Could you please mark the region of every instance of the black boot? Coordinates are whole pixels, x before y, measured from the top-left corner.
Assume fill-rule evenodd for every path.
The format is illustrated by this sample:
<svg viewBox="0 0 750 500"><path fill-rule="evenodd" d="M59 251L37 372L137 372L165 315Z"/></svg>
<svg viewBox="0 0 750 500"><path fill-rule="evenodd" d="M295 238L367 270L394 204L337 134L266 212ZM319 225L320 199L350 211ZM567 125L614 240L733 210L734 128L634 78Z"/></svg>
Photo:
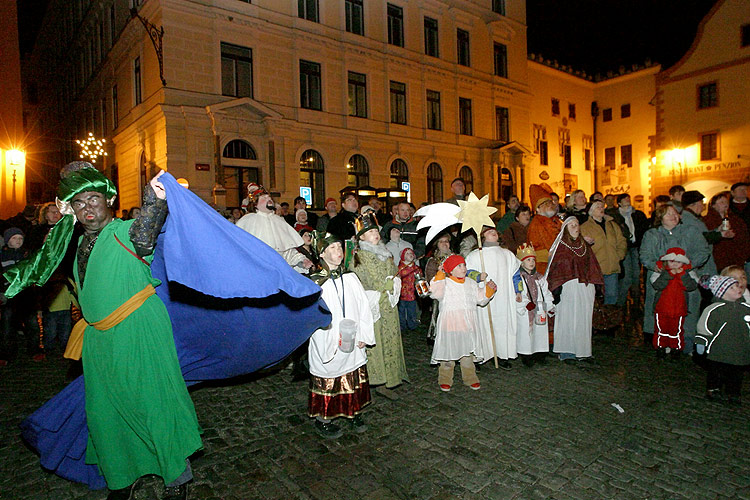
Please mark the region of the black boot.
<svg viewBox="0 0 750 500"><path fill-rule="evenodd" d="M129 486L125 488L115 490L111 490L107 497L107 500L131 500L134 498L134 494L140 479L139 479Z"/></svg>

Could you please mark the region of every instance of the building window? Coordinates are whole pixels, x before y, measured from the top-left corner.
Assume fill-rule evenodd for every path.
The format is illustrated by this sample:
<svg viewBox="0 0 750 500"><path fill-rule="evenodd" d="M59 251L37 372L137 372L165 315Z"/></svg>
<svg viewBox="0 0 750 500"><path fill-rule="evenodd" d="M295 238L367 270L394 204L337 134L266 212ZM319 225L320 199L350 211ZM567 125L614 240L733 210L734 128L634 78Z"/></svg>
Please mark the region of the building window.
<svg viewBox="0 0 750 500"><path fill-rule="evenodd" d="M584 160L585 170L590 171L591 169L591 150L589 149L585 149L584 152Z"/></svg>
<svg viewBox="0 0 750 500"><path fill-rule="evenodd" d="M102 98L100 102L101 122L101 137L106 137L108 131L107 128L108 124L107 119L107 105L106 98Z"/></svg>
<svg viewBox="0 0 750 500"><path fill-rule="evenodd" d="M369 186L369 166L365 157L358 154L354 154L350 158L346 166L347 168L347 185L355 187L365 186Z"/></svg>
<svg viewBox="0 0 750 500"><path fill-rule="evenodd" d="M221 62L222 94L226 96L243 97L253 97L252 49L221 42Z"/></svg>
<svg viewBox="0 0 750 500"><path fill-rule="evenodd" d="M311 208L320 209L324 207L325 192L324 171L324 162L322 156L315 150L309 149L302 153L300 160L300 186L310 187L312 192L312 204Z"/></svg>
<svg viewBox="0 0 750 500"><path fill-rule="evenodd" d="M621 165L625 165L628 167L632 167L632 145L622 145L620 153L621 162L620 160Z"/></svg>
<svg viewBox="0 0 750 500"><path fill-rule="evenodd" d="M237 139L231 141L224 147L222 156L229 159L256 160L257 156L253 147L245 141Z"/></svg>
<svg viewBox="0 0 750 500"><path fill-rule="evenodd" d="M117 85L112 86L112 110L113 130L117 129L119 124L119 113L118 96Z"/></svg>
<svg viewBox="0 0 750 500"><path fill-rule="evenodd" d="M612 108L607 108L602 110L602 116L603 122L607 122L612 121Z"/></svg>
<svg viewBox="0 0 750 500"><path fill-rule="evenodd" d="M750 46L750 24L746 24L746 25L741 26L741 47L746 47Z"/></svg>
<svg viewBox="0 0 750 500"><path fill-rule="evenodd" d="M568 103L568 116L570 120L576 120L576 105L572 103Z"/></svg>
<svg viewBox="0 0 750 500"><path fill-rule="evenodd" d="M465 98L459 98L459 132L463 135L473 135L472 118L472 104L471 99Z"/></svg>
<svg viewBox="0 0 750 500"><path fill-rule="evenodd" d="M402 182L408 182L408 169L407 165L405 161L401 159L396 159L391 163L390 170L390 189L402 189Z"/></svg>
<svg viewBox="0 0 750 500"><path fill-rule="evenodd" d="M468 31L461 29L457 29L457 64L465 66L470 66L470 36Z"/></svg>
<svg viewBox="0 0 750 500"><path fill-rule="evenodd" d="M630 104L624 104L622 105L621 106L621 118L627 118L631 116L631 113Z"/></svg>
<svg viewBox="0 0 750 500"><path fill-rule="evenodd" d="M616 148L611 147L609 148L605 148L604 152L605 156L604 164L607 169L612 170L616 169Z"/></svg>
<svg viewBox="0 0 750 500"><path fill-rule="evenodd" d="M698 87L698 109L704 109L718 106L718 87L716 81L711 83L705 84Z"/></svg>
<svg viewBox="0 0 750 500"><path fill-rule="evenodd" d="M436 91L428 90L426 91L427 111L427 128L434 130L441 130L440 98L440 93Z"/></svg>
<svg viewBox="0 0 750 500"><path fill-rule="evenodd" d="M388 38L388 43L395 46L404 47L403 16L403 8L391 4L387 4L387 16Z"/></svg>
<svg viewBox="0 0 750 500"><path fill-rule="evenodd" d="M407 123L406 116L406 85L403 83L392 81L390 83L390 104L391 122L393 123L405 125Z"/></svg>
<svg viewBox="0 0 750 500"><path fill-rule="evenodd" d="M499 76L504 78L508 78L507 50L506 45L496 42L494 44L494 75Z"/></svg>
<svg viewBox="0 0 750 500"><path fill-rule="evenodd" d="M442 170L439 164L432 162L427 169L427 197L429 203L443 202L443 179Z"/></svg>
<svg viewBox="0 0 750 500"><path fill-rule="evenodd" d="M473 191L473 173L472 169L468 166L463 166L459 171L459 177L463 180L465 187L465 193L469 193Z"/></svg>
<svg viewBox="0 0 750 500"><path fill-rule="evenodd" d="M424 21L424 30L425 52L426 55L434 57L439 57L438 27L438 21L436 20L425 16Z"/></svg>
<svg viewBox="0 0 750 500"><path fill-rule="evenodd" d="M359 73L348 71L348 97L349 115L363 118L367 117L366 79L366 75Z"/></svg>
<svg viewBox="0 0 750 500"><path fill-rule="evenodd" d="M304 19L314 22L319 22L318 0L298 0L298 17Z"/></svg>
<svg viewBox="0 0 750 500"><path fill-rule="evenodd" d="M322 110L321 87L321 68L319 63L300 60L300 89L301 107L307 109Z"/></svg>
<svg viewBox="0 0 750 500"><path fill-rule="evenodd" d="M509 109L505 107L495 106L496 122L496 139L501 142L506 143L510 142L509 131L510 127L509 120Z"/></svg>
<svg viewBox="0 0 750 500"><path fill-rule="evenodd" d="M560 116L560 103L559 99L555 98L551 98L551 112L552 116Z"/></svg>
<svg viewBox="0 0 750 500"><path fill-rule="evenodd" d="M115 7L114 3L110 6L109 13L109 36L110 34L109 44L111 48L114 44L116 32L116 24Z"/></svg>
<svg viewBox="0 0 750 500"><path fill-rule="evenodd" d="M134 99L134 106L140 104L142 101L141 74L141 68L140 57L136 57L133 62L133 87L134 91L133 95Z"/></svg>
<svg viewBox="0 0 750 500"><path fill-rule="evenodd" d="M492 0L492 8L493 12L497 13L504 16L506 15L505 0Z"/></svg>
<svg viewBox="0 0 750 500"><path fill-rule="evenodd" d="M568 169L572 168L572 153L571 146L570 144L566 144L564 145L563 146L563 152L564 168Z"/></svg>
<svg viewBox="0 0 750 500"><path fill-rule="evenodd" d="M710 132L708 133L704 133L700 135L700 157L701 161L708 161L720 159L719 152L719 132Z"/></svg>
<svg viewBox="0 0 750 500"><path fill-rule="evenodd" d="M345 0L346 31L352 33L359 35L364 35L363 4L363 0Z"/></svg>
<svg viewBox="0 0 750 500"><path fill-rule="evenodd" d="M539 141L539 149L540 161L540 165L547 166L549 165L548 154L548 143L545 139L545 141Z"/></svg>

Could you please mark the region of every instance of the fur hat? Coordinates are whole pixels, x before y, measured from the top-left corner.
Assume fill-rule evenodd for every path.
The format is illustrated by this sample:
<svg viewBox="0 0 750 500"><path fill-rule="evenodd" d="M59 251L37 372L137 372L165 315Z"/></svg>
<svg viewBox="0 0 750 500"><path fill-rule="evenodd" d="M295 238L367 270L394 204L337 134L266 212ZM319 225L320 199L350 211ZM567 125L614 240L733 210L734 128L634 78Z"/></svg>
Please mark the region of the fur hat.
<svg viewBox="0 0 750 500"><path fill-rule="evenodd" d="M736 279L728 276L713 275L711 276L703 276L700 280L700 285L704 288L708 289L718 298L722 298L726 291L732 286L739 282Z"/></svg>
<svg viewBox="0 0 750 500"><path fill-rule="evenodd" d="M659 258L662 261L675 261L680 262L684 264L690 264L690 260L686 255L685 250L679 247L673 247L668 249L666 254Z"/></svg>
<svg viewBox="0 0 750 500"><path fill-rule="evenodd" d="M696 190L692 190L684 193L681 199L681 203L683 207L687 207L692 204L701 201L705 198L703 194Z"/></svg>
<svg viewBox="0 0 750 500"><path fill-rule="evenodd" d="M446 259L443 263L443 270L447 273L451 273L457 266L461 264L465 264L465 260L462 256L457 254L453 254Z"/></svg>
<svg viewBox="0 0 750 500"><path fill-rule="evenodd" d="M355 224L356 234L357 238L369 230L374 229L379 229L378 223L376 218L373 212L365 214L358 216L355 220Z"/></svg>
<svg viewBox="0 0 750 500"><path fill-rule="evenodd" d="M530 244L524 243L518 247L516 254L518 260L522 261L528 258L532 257L536 258L536 253L534 247Z"/></svg>
<svg viewBox="0 0 750 500"><path fill-rule="evenodd" d="M299 221L299 217L303 212L306 216L307 215L307 211L304 209L299 209L295 211L295 219L298 223Z"/></svg>

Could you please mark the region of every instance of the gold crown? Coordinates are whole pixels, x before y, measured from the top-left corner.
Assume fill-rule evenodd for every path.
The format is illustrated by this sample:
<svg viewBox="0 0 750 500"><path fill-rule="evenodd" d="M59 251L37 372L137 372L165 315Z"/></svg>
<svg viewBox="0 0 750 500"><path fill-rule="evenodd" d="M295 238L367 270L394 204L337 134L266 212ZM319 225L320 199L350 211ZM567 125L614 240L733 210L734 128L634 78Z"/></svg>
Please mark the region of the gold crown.
<svg viewBox="0 0 750 500"><path fill-rule="evenodd" d="M379 227L374 212L368 212L368 213L356 217L355 222L356 235L359 236L365 232L369 230L374 228L379 230Z"/></svg>
<svg viewBox="0 0 750 500"><path fill-rule="evenodd" d="M533 257L536 258L536 253L532 244L523 243L522 245L518 247L516 254L517 258L521 261L529 257Z"/></svg>

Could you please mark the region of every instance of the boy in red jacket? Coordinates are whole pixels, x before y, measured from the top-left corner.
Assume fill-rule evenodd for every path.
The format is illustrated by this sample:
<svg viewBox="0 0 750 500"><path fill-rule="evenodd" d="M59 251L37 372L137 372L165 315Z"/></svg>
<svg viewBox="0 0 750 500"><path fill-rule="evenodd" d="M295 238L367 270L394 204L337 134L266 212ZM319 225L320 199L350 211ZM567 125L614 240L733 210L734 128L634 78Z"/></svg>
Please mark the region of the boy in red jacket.
<svg viewBox="0 0 750 500"><path fill-rule="evenodd" d="M400 324L402 331L410 331L415 330L418 326L416 300L416 276L421 270L415 262L416 258L415 252L410 248L406 248L402 250L398 267L398 275L401 279L402 283L398 308Z"/></svg>
<svg viewBox="0 0 750 500"><path fill-rule="evenodd" d="M684 320L688 313L687 306L687 292L697 289L697 279L690 273L691 265L684 250L678 247L673 247L668 249L666 254L662 256L656 265L658 271L652 276L651 285L656 291L655 300L655 333L653 337L653 345L657 352L657 357L661 359L670 353L673 359L678 359L684 345Z"/></svg>

